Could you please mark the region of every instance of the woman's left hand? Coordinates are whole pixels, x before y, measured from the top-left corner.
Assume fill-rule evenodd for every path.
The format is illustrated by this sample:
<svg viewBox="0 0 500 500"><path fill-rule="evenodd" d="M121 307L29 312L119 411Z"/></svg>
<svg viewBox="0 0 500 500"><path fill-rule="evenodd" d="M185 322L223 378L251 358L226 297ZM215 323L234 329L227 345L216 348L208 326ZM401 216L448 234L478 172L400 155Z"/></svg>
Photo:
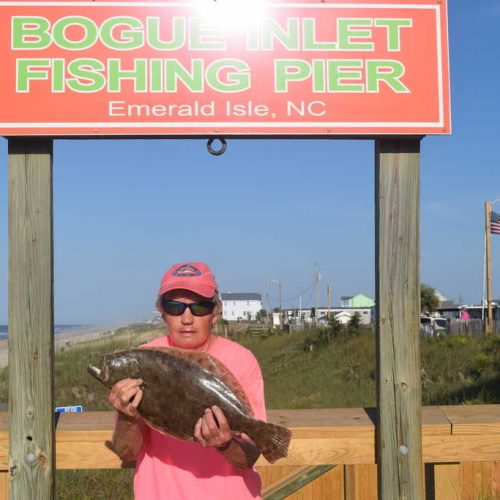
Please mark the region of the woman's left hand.
<svg viewBox="0 0 500 500"><path fill-rule="evenodd" d="M204 413L204 414L197 422L194 429L194 436L196 441L203 447L223 447L229 444L232 439L233 435L228 422L224 414L220 408L214 405L212 408L207 408Z"/></svg>

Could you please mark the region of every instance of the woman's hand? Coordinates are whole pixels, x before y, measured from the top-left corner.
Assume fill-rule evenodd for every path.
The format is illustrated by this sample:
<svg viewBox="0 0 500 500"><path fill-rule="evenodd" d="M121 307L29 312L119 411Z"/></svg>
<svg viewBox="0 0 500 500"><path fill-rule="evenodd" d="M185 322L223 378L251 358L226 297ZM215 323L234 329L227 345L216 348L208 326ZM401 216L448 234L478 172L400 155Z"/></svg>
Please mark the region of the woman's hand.
<svg viewBox="0 0 500 500"><path fill-rule="evenodd" d="M111 389L108 399L109 403L118 411L132 418L137 418L139 414L137 409L141 401L143 393L140 387L143 383L142 379L129 379L124 379L116 383Z"/></svg>
<svg viewBox="0 0 500 500"><path fill-rule="evenodd" d="M259 457L259 451L246 435L239 432L232 431L228 422L222 410L214 405L211 409L206 409L203 415L198 421L195 426L194 433L195 440L203 447L215 447L225 458L230 463L235 467L242 470L253 466Z"/></svg>
<svg viewBox="0 0 500 500"><path fill-rule="evenodd" d="M212 408L207 408L204 413L204 414L197 422L194 429L194 436L196 441L203 447L212 447L223 448L231 443L233 437L233 433L225 416L221 409L214 405Z"/></svg>

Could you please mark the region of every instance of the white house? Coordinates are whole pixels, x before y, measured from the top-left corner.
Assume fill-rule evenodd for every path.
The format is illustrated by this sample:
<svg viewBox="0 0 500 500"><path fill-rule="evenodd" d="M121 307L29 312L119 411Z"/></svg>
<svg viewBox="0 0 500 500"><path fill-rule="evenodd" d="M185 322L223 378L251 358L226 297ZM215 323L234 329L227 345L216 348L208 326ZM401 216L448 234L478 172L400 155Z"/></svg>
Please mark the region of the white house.
<svg viewBox="0 0 500 500"><path fill-rule="evenodd" d="M262 309L262 304L261 295L257 293L232 293L221 293L221 300L223 305L222 312L222 318L229 321L248 320L255 320L258 312Z"/></svg>

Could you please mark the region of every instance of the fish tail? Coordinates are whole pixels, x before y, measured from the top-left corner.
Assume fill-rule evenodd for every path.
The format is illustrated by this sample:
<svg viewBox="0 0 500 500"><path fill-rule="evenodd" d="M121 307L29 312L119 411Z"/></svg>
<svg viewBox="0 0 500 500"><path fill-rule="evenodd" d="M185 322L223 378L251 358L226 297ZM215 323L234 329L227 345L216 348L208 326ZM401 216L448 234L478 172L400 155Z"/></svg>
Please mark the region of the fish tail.
<svg viewBox="0 0 500 500"><path fill-rule="evenodd" d="M269 463L273 463L281 458L286 457L292 434L290 430L284 427L278 425L257 420L254 425L248 427L244 430L252 440L260 452Z"/></svg>

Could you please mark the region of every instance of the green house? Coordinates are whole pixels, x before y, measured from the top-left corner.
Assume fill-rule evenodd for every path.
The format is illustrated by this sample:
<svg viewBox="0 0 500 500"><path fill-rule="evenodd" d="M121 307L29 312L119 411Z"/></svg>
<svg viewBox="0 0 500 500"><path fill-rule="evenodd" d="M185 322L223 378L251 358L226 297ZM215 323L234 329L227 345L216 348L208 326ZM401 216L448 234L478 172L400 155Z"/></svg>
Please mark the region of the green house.
<svg viewBox="0 0 500 500"><path fill-rule="evenodd" d="M369 308L374 306L375 304L374 300L367 296L362 294L358 294L354 296L341 296L341 307L360 308Z"/></svg>

